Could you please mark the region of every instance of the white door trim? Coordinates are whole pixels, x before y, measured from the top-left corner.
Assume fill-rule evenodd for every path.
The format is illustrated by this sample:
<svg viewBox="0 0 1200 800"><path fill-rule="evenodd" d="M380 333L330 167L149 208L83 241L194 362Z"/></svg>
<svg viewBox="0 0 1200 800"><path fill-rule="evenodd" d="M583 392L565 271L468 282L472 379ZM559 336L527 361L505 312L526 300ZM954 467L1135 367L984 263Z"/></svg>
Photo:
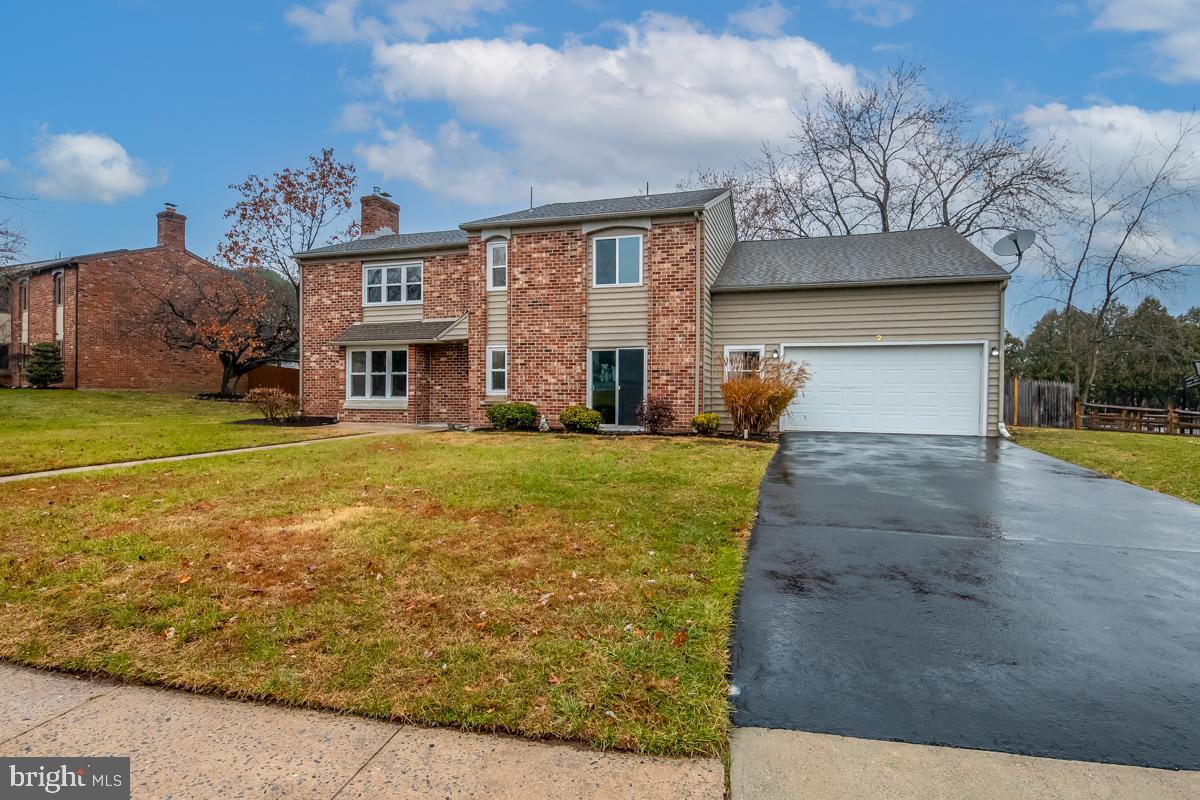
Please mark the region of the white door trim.
<svg viewBox="0 0 1200 800"><path fill-rule="evenodd" d="M930 339L916 339L911 340L807 342L780 342L779 347L780 358L785 357L787 348L887 347L892 346L942 346L946 345L977 346L981 348L980 400L979 413L978 436L987 436L988 401L989 397L989 339L948 339L944 340ZM783 423L781 418L777 428Z"/></svg>

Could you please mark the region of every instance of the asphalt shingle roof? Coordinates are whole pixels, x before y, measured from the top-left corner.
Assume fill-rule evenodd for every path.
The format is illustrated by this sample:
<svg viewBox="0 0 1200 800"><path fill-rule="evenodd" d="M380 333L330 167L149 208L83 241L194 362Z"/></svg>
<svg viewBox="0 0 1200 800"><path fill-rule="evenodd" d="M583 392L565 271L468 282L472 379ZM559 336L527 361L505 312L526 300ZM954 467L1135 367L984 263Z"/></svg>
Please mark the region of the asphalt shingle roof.
<svg viewBox="0 0 1200 800"><path fill-rule="evenodd" d="M1006 280L1009 274L953 229L941 227L918 230L856 235L736 242L713 286L714 292L775 288L800 288L817 286L964 280Z"/></svg>
<svg viewBox="0 0 1200 800"><path fill-rule="evenodd" d="M593 218L629 216L698 210L728 190L718 188L584 201L547 204L524 210L463 223L460 227L467 230L515 224Z"/></svg>
<svg viewBox="0 0 1200 800"><path fill-rule="evenodd" d="M7 271L13 274L33 273L44 269L66 265L77 261L104 256L109 256L131 252L127 249L118 249L116 250L104 251L74 255L36 261L13 264L3 267L3 271Z"/></svg>
<svg viewBox="0 0 1200 800"><path fill-rule="evenodd" d="M466 246L469 237L463 229L453 230L397 234L352 240L314 249L298 254L296 258L311 258L335 255L358 255L374 253L400 253L460 246Z"/></svg>
<svg viewBox="0 0 1200 800"><path fill-rule="evenodd" d="M403 343L438 341L440 336L457 324L458 320L450 321L417 321L374 323L353 323L333 340L333 344L346 344L388 342Z"/></svg>

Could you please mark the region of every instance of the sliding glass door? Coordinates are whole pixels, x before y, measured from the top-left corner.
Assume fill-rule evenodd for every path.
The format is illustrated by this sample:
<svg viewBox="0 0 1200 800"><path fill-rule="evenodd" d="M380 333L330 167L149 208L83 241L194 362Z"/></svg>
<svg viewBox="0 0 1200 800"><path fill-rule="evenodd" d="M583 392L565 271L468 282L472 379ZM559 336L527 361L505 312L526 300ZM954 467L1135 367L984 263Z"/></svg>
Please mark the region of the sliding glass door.
<svg viewBox="0 0 1200 800"><path fill-rule="evenodd" d="M637 426L636 408L645 397L645 350L641 348L625 348L627 349L595 350L591 351L590 376L590 406L600 412L606 425Z"/></svg>

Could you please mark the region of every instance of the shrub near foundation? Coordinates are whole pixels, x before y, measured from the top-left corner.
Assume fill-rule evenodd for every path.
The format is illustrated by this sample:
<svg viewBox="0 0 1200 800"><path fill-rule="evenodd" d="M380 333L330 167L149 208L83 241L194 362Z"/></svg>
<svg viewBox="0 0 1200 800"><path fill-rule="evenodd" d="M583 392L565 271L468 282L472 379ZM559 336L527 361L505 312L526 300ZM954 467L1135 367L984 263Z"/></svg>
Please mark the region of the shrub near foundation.
<svg viewBox="0 0 1200 800"><path fill-rule="evenodd" d="M720 423L720 419L719 415L712 413L701 413L692 418L692 427L695 432L702 435L710 436L715 434L719 429Z"/></svg>
<svg viewBox="0 0 1200 800"><path fill-rule="evenodd" d="M487 408L486 415L493 426L499 430L536 430L539 423L539 416L537 408L530 403L518 402L496 404Z"/></svg>
<svg viewBox="0 0 1200 800"><path fill-rule="evenodd" d="M603 418L600 412L582 405L566 407L560 415L559 421L567 431L576 432L596 432L600 430L603 423Z"/></svg>
<svg viewBox="0 0 1200 800"><path fill-rule="evenodd" d="M725 378L720 387L727 408L732 418L734 432L763 435L775 425L807 382L810 374L806 363L798 364L776 358L766 359L758 369L747 369L745 362L735 356L727 361Z"/></svg>

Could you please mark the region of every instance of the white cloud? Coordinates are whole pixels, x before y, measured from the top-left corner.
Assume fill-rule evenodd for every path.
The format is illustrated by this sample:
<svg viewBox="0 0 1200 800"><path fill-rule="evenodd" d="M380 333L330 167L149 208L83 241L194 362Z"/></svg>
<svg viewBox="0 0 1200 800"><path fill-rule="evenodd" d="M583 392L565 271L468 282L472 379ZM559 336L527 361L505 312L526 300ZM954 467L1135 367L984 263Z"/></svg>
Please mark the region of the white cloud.
<svg viewBox="0 0 1200 800"><path fill-rule="evenodd" d="M1128 105L1097 104L1073 109L1059 102L1041 106L1029 106L1020 115L1036 141L1047 141L1052 135L1065 145L1073 167L1081 172L1089 167L1094 168L1101 179L1114 180L1120 167L1135 158L1135 170L1127 176L1127 183L1142 180L1148 167L1157 165L1164 152L1163 148L1174 144L1184 128L1193 122L1192 113L1172 110L1150 110ZM1193 259L1200 250L1200 229L1193 210L1190 206L1169 212L1152 234L1131 244L1132 251L1163 261ZM1178 162L1192 180L1200 181L1200 135L1193 135L1191 144L1184 147L1184 159ZM1115 236L1114 229L1104 228L1101 233L1102 238Z"/></svg>
<svg viewBox="0 0 1200 800"><path fill-rule="evenodd" d="M1099 104L1073 109L1059 102L1041 106L1029 106L1020 115L1036 140L1045 141L1052 134L1065 144L1070 152L1078 155L1081 162L1090 160L1098 164L1117 165L1139 152L1151 150L1165 143L1172 143L1179 137L1181 129L1192 120L1191 112L1168 110L1153 111L1130 105ZM1196 176L1200 179L1200 163L1193 158L1197 171Z"/></svg>
<svg viewBox="0 0 1200 800"><path fill-rule="evenodd" d="M1173 82L1200 81L1200 4L1194 0L1156 0L1150 3L1143 0L1100 0L1093 4L1098 12L1094 24L1097 29L1151 35L1151 47L1159 59L1160 78Z"/></svg>
<svg viewBox="0 0 1200 800"><path fill-rule="evenodd" d="M122 145L110 137L90 132L47 135L34 152L33 159L38 171L33 183L34 189L45 196L62 199L85 200L113 203L123 197L141 194L150 184L151 180L146 166L130 156Z"/></svg>
<svg viewBox="0 0 1200 800"><path fill-rule="evenodd" d="M0 173L3 173L11 168L11 163L8 159L0 158Z"/></svg>
<svg viewBox="0 0 1200 800"><path fill-rule="evenodd" d="M728 20L730 25L754 35L765 36L778 36L792 15L792 11L782 5L776 0L769 2L751 6L729 15Z"/></svg>
<svg viewBox="0 0 1200 800"><path fill-rule="evenodd" d="M480 13L498 13L506 8L506 0L404 0L363 4L360 0L327 0L319 9L303 6L293 6L286 14L287 20L303 30L310 41L342 43L358 40L378 40L387 36L424 40L437 31L457 31L477 26ZM373 13L358 14L364 6L371 6Z"/></svg>
<svg viewBox="0 0 1200 800"><path fill-rule="evenodd" d="M559 47L501 39L460 39L435 43L402 42L376 44L373 50L379 88L385 98L401 107L409 101L443 102L455 122L423 137L409 127L383 131L379 141L360 148L370 167L390 176L408 178L434 191L479 202L522 197L529 184L537 185L540 197L560 199L611 192L631 194L647 180L663 191L696 166L734 167L739 158L751 155L764 139L780 141L794 125L792 107L825 85L851 85L854 69L838 63L823 49L802 37L753 38L712 33L683 18L650 13L621 29L622 40L610 47L569 40Z"/></svg>
<svg viewBox="0 0 1200 800"><path fill-rule="evenodd" d="M915 11L911 3L900 0L829 0L829 5L836 8L843 8L852 12L854 19L878 27L892 27L914 17Z"/></svg>

